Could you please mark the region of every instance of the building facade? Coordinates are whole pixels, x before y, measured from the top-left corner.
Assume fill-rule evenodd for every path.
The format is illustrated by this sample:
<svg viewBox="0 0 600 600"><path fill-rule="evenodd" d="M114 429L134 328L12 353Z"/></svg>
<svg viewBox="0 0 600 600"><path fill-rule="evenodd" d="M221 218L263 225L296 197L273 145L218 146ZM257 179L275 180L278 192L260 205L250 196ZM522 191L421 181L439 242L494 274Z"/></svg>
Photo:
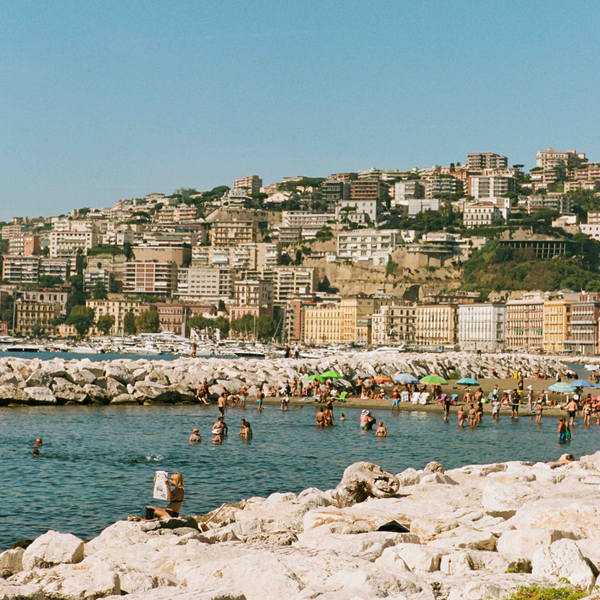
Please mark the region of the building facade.
<svg viewBox="0 0 600 600"><path fill-rule="evenodd" d="M456 345L458 341L458 306L454 304L424 304L416 307L415 332L415 343L421 346L435 346Z"/></svg>
<svg viewBox="0 0 600 600"><path fill-rule="evenodd" d="M137 316L141 313L140 308L141 304L139 300L111 294L105 299L90 299L86 300L86 305L94 310L94 320L96 321L102 316L112 316L115 322L110 332L111 335L125 335L124 324L125 315L130 312Z"/></svg>
<svg viewBox="0 0 600 600"><path fill-rule="evenodd" d="M339 258L351 260L354 262L359 262L363 260L372 260L375 265L385 265L392 251L402 240L399 230L392 230L358 229L338 233L337 240L337 250Z"/></svg>
<svg viewBox="0 0 600 600"><path fill-rule="evenodd" d="M177 289L177 265L173 262L141 262L135 261L126 263L125 279L123 289L124 292L130 294L146 294L170 297Z"/></svg>
<svg viewBox="0 0 600 600"><path fill-rule="evenodd" d="M377 312L372 315L372 345L384 345L394 343L412 344L415 340L416 308L414 305L399 305L394 304L381 306Z"/></svg>
<svg viewBox="0 0 600 600"><path fill-rule="evenodd" d="M543 334L543 350L547 353L565 352L568 348L572 332L572 302L563 298L559 299L548 299L544 302L543 317L544 315Z"/></svg>
<svg viewBox="0 0 600 600"><path fill-rule="evenodd" d="M458 340L461 350L466 351L497 352L501 351L505 345L506 306L502 303L465 304L458 307Z"/></svg>
<svg viewBox="0 0 600 600"><path fill-rule="evenodd" d="M308 305L304 307L304 323L303 342L312 345L321 345L341 342L341 307L339 303L321 303L314 305Z"/></svg>
<svg viewBox="0 0 600 600"><path fill-rule="evenodd" d="M510 349L523 350L533 352L543 350L544 303L544 297L538 294L530 293L519 299L507 299L506 304L506 347Z"/></svg>
<svg viewBox="0 0 600 600"><path fill-rule="evenodd" d="M233 282L231 270L228 268L219 268L201 267L191 266L193 267L179 270L177 295L181 298L193 299L214 298L220 298L224 299L232 297L233 292Z"/></svg>

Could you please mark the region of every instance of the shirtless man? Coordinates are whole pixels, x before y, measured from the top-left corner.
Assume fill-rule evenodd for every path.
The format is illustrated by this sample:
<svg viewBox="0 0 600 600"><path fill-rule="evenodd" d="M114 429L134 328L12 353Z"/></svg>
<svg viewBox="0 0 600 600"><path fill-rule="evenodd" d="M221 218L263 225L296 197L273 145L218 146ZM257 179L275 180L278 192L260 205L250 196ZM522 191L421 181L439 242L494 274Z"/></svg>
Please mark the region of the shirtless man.
<svg viewBox="0 0 600 600"><path fill-rule="evenodd" d="M264 409L262 407L263 403L264 395L263 391L259 388L256 395L258 410L261 411Z"/></svg>
<svg viewBox="0 0 600 600"><path fill-rule="evenodd" d="M356 385L356 394L359 398L362 396L363 388L363 380L360 376L357 378Z"/></svg>
<svg viewBox="0 0 600 600"><path fill-rule="evenodd" d="M386 437L387 435L387 430L384 425L382 420L380 422L375 434L378 437Z"/></svg>
<svg viewBox="0 0 600 600"><path fill-rule="evenodd" d="M463 406L459 406L457 413L458 420L459 424L459 428L463 428L466 417L467 416Z"/></svg>
<svg viewBox="0 0 600 600"><path fill-rule="evenodd" d="M219 396L218 401L218 409L222 416L224 416L227 405L227 395L225 391L223 391L223 393Z"/></svg>
<svg viewBox="0 0 600 600"><path fill-rule="evenodd" d="M558 421L558 439L561 443L567 440L566 434L567 430L567 423L565 419L566 418L560 417Z"/></svg>
<svg viewBox="0 0 600 600"><path fill-rule="evenodd" d="M571 428L574 424L574 421L578 407L576 400L572 398L567 405L567 409L570 421L570 424Z"/></svg>
<svg viewBox="0 0 600 600"><path fill-rule="evenodd" d="M281 410L283 411L287 411L289 406L290 400L289 396L285 395L281 397Z"/></svg>
<svg viewBox="0 0 600 600"><path fill-rule="evenodd" d="M246 403L247 391L243 385L242 387L239 391L239 394L240 408L245 408Z"/></svg>
<svg viewBox="0 0 600 600"><path fill-rule="evenodd" d="M212 430L213 438L212 442L220 444L223 440L223 437L227 435L228 431L228 425L224 422L224 418L221 414L213 425Z"/></svg>
<svg viewBox="0 0 600 600"><path fill-rule="evenodd" d="M241 420L242 426L238 435L246 440L251 438L252 436L252 431L250 427L250 423L244 419Z"/></svg>
<svg viewBox="0 0 600 600"><path fill-rule="evenodd" d="M324 427L325 425L325 420L326 416L325 413L322 408L319 408L319 410L316 415L316 425L319 427Z"/></svg>
<svg viewBox="0 0 600 600"><path fill-rule="evenodd" d="M202 439L197 428L194 428L192 433L189 438L189 443L197 443L202 442Z"/></svg>

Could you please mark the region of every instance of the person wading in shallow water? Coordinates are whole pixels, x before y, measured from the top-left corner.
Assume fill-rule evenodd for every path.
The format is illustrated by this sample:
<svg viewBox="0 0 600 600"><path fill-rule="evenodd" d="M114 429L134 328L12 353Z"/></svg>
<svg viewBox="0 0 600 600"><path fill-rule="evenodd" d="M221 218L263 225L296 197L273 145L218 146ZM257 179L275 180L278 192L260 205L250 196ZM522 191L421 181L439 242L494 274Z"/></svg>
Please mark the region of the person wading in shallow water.
<svg viewBox="0 0 600 600"><path fill-rule="evenodd" d="M146 506L146 518L151 519L155 518L162 519L176 518L179 516L184 498L184 479L181 473L177 472L171 474L170 481L173 486L173 491L169 486L169 480L165 480L167 495L169 503L165 509L152 506Z"/></svg>

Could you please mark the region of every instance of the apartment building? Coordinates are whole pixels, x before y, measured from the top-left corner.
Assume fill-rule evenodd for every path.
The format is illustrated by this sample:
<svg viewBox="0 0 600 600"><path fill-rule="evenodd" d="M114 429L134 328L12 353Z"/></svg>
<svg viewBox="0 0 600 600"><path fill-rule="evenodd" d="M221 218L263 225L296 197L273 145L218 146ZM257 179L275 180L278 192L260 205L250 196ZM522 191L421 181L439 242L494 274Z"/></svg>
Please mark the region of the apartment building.
<svg viewBox="0 0 600 600"><path fill-rule="evenodd" d="M302 341L307 344L314 345L321 345L341 342L341 307L339 303L322 303L314 305L308 305L304 307L304 329Z"/></svg>
<svg viewBox="0 0 600 600"><path fill-rule="evenodd" d="M501 351L505 345L506 308L503 303L483 303L481 304L466 304L458 307L458 340L461 350L466 351L497 352Z"/></svg>
<svg viewBox="0 0 600 600"><path fill-rule="evenodd" d="M383 206L380 200L376 199L352 199L340 201L336 208L335 218L339 221L346 221L363 224L366 223L372 223L377 224L381 219L383 211Z"/></svg>
<svg viewBox="0 0 600 600"><path fill-rule="evenodd" d="M192 249L181 244L175 245L156 246L148 244L133 246L133 254L136 261L143 262L172 262L179 266L185 264L189 264L192 258Z"/></svg>
<svg viewBox="0 0 600 600"><path fill-rule="evenodd" d="M456 345L458 341L458 306L454 304L424 304L416 307L415 332L415 343L421 346L433 346Z"/></svg>
<svg viewBox="0 0 600 600"><path fill-rule="evenodd" d="M350 190L351 186L349 182L340 180L328 179L322 183L320 188L322 200L326 201L330 205L334 206L340 201L350 199Z"/></svg>
<svg viewBox="0 0 600 600"><path fill-rule="evenodd" d="M408 207L408 216L413 217L420 213L428 211L438 211L440 207L440 200L436 198L432 198L428 199L411 199L405 202Z"/></svg>
<svg viewBox="0 0 600 600"><path fill-rule="evenodd" d="M85 256L89 249L97 245L98 237L95 231L82 231L81 230L55 230L50 232L49 240L50 256L55 257L68 256L75 255L79 252Z"/></svg>
<svg viewBox="0 0 600 600"><path fill-rule="evenodd" d="M580 165L575 169L573 171L573 176L576 181L585 181L600 180L600 163L589 163L584 165Z"/></svg>
<svg viewBox="0 0 600 600"><path fill-rule="evenodd" d="M125 315L131 312L137 317L142 311L140 309L141 304L139 300L125 297L114 294L108 294L107 299L90 299L86 300L86 305L94 310L94 320L96 321L102 316L112 316L115 322L110 331L110 335L125 335L124 324Z"/></svg>
<svg viewBox="0 0 600 600"><path fill-rule="evenodd" d="M22 236L23 232L23 226L20 224L13 224L9 225L2 226L1 232L1 236L2 240L7 241L13 238Z"/></svg>
<svg viewBox="0 0 600 600"><path fill-rule="evenodd" d="M314 267L277 267L271 271L263 273L264 278L272 278L273 284L274 300L274 304L281 306L285 306L289 300L299 297L314 293L317 288L317 274Z"/></svg>
<svg viewBox="0 0 600 600"><path fill-rule="evenodd" d="M490 152L485 152L481 153L467 153L467 166L468 170L480 170L489 168L498 169L508 167L508 159L504 156Z"/></svg>
<svg viewBox="0 0 600 600"><path fill-rule="evenodd" d="M572 302L571 325L571 339L567 341L566 346L570 353L588 356L592 356L599 353L599 341L600 299L600 293L591 293L583 291L579 295L579 299Z"/></svg>
<svg viewBox="0 0 600 600"><path fill-rule="evenodd" d="M129 294L148 294L169 297L177 290L177 265L173 262L147 262L133 261L126 264L125 278L124 282L123 291Z"/></svg>
<svg viewBox="0 0 600 600"><path fill-rule="evenodd" d="M549 148L545 151L538 151L536 157L536 166L543 169L559 167L560 166L575 166L585 160L585 154L576 152L575 150L557 151L553 148Z"/></svg>
<svg viewBox="0 0 600 600"><path fill-rule="evenodd" d="M284 326L287 343L301 342L304 338L304 307L310 305L314 305L315 301L312 299L297 299L289 300L285 308L285 317Z"/></svg>
<svg viewBox="0 0 600 600"><path fill-rule="evenodd" d="M380 199L387 190L387 185L378 179L359 179L352 182L350 190L350 200L369 200Z"/></svg>
<svg viewBox="0 0 600 600"><path fill-rule="evenodd" d="M31 234L22 234L22 235L11 237L8 241L8 255L17 255L30 256L40 254L41 250L41 239L39 236Z"/></svg>
<svg viewBox="0 0 600 600"><path fill-rule="evenodd" d="M221 268L201 267L191 266L193 267L179 270L178 285L178 297L185 299L195 299L214 298L223 299L230 298L233 293L233 280L230 268Z"/></svg>
<svg viewBox="0 0 600 600"><path fill-rule="evenodd" d="M465 205L463 216L463 223L466 228L471 228L489 226L494 224L502 220L502 214L497 205L491 202L479 202Z"/></svg>
<svg viewBox="0 0 600 600"><path fill-rule="evenodd" d="M505 196L507 193L514 192L516 188L516 181L514 177L494 176L470 176L468 182L468 194L477 199L494 198Z"/></svg>
<svg viewBox="0 0 600 600"><path fill-rule="evenodd" d="M181 304L166 302L164 303L141 303L139 309L141 313L148 311L156 311L158 314L159 327L161 332L167 332L182 336L189 336L189 332L188 321L192 313L188 306Z"/></svg>
<svg viewBox="0 0 600 600"><path fill-rule="evenodd" d="M440 194L447 194L462 193L463 189L463 182L456 178L451 176L447 176L445 177L430 177L422 180L425 190L425 198L431 199Z"/></svg>
<svg viewBox="0 0 600 600"><path fill-rule="evenodd" d="M255 193L259 192L263 185L263 180L259 176L255 175L249 176L234 180L234 189L239 190L245 190L249 193Z"/></svg>
<svg viewBox="0 0 600 600"><path fill-rule="evenodd" d="M6 255L2 264L2 279L11 284L37 284L40 273L40 257L34 256L12 256Z"/></svg>
<svg viewBox="0 0 600 600"><path fill-rule="evenodd" d="M238 210L218 210L208 216L205 220L211 224L210 235L211 245L215 247L234 247L242 243L255 243L259 241L259 218L254 211Z"/></svg>
<svg viewBox="0 0 600 600"><path fill-rule="evenodd" d="M410 200L419 199L424 198L425 192L425 186L418 180L407 180L398 182L394 186L394 196L393 205L396 206L405 203Z"/></svg>
<svg viewBox="0 0 600 600"><path fill-rule="evenodd" d="M389 305L382 305L377 312L372 315L372 345L386 345L392 343L399 343L410 344L414 343L415 337L416 309L415 305L394 304Z"/></svg>
<svg viewBox="0 0 600 600"><path fill-rule="evenodd" d="M337 238L337 251L339 259L347 259L356 262L367 260L372 260L374 265L383 265L387 264L389 256L394 248L403 241L400 230L355 229L357 230L343 231L338 233Z"/></svg>
<svg viewBox="0 0 600 600"><path fill-rule="evenodd" d="M90 270L86 269L84 272L84 289L88 292L92 291L96 285L101 284L108 293L114 291L114 276L112 272L105 269L96 269Z"/></svg>
<svg viewBox="0 0 600 600"><path fill-rule="evenodd" d="M545 297L537 293L525 293L522 298L511 298L506 301L506 347L510 349L524 350L530 352L541 351L543 347L544 305Z"/></svg>
<svg viewBox="0 0 600 600"><path fill-rule="evenodd" d="M334 215L330 213L314 213L307 211L282 211L282 227L289 227L306 229L319 230L330 222L334 220Z"/></svg>
<svg viewBox="0 0 600 600"><path fill-rule="evenodd" d="M258 317L262 315L267 314L272 316L273 312L273 281L258 279L249 279L234 282L234 304L230 309L230 319L236 319L248 314Z"/></svg>
<svg viewBox="0 0 600 600"><path fill-rule="evenodd" d="M197 219L195 206L180 205L178 206L168 206L164 207L155 215L155 219L160 223L179 223L195 221Z"/></svg>
<svg viewBox="0 0 600 600"><path fill-rule="evenodd" d="M572 206L571 197L561 194L552 194L542 195L524 196L519 198L518 202L520 207L525 209L529 215L541 210L550 210L557 211L563 214L571 213Z"/></svg>
<svg viewBox="0 0 600 600"><path fill-rule="evenodd" d="M544 303L543 312L543 350L547 353L565 352L568 348L572 333L572 301L564 298L557 298L555 299L546 299Z"/></svg>
<svg viewBox="0 0 600 600"><path fill-rule="evenodd" d="M371 318L374 313L378 311L381 304L381 299L372 298L360 295L355 297L343 298L340 301L340 342L345 343L360 343L371 344Z"/></svg>
<svg viewBox="0 0 600 600"><path fill-rule="evenodd" d="M31 300L24 300L20 298L15 301L15 333L19 335L30 336L39 328L42 333L51 334L54 328L52 322L60 317L62 312L62 306L60 302L51 302Z"/></svg>

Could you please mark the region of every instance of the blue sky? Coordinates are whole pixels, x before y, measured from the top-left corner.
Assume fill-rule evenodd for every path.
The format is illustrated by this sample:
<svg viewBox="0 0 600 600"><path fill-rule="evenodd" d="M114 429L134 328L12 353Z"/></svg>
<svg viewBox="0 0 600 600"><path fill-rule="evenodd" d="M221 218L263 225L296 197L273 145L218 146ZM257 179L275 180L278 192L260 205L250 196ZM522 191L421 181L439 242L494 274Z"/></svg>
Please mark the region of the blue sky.
<svg viewBox="0 0 600 600"><path fill-rule="evenodd" d="M590 160L600 160L598 113L600 90L600 13L591 2L442 1L318 0L131 2L105 0L101 2L21 0L4 4L0 28L1 133L0 138L0 218L59 214L75 207L112 205L116 200L156 192L169 193L182 185L206 190L244 175L259 174L268 183L291 175L326 176L333 172L370 168L407 168L465 161L467 152L492 151L507 155L511 164L534 165L536 150L552 147L586 152Z"/></svg>

